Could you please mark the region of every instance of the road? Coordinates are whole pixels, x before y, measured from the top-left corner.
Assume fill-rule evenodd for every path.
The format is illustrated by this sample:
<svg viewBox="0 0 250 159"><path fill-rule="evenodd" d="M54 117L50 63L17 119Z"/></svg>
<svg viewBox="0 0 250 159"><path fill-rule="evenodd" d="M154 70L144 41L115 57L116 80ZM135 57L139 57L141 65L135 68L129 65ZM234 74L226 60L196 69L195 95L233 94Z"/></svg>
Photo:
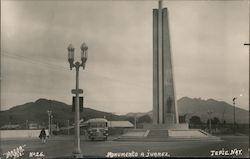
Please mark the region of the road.
<svg viewBox="0 0 250 159"><path fill-rule="evenodd" d="M249 157L249 136L221 136L222 141L183 141L161 142L148 142L142 141L138 142L130 141L112 141L112 137L107 141L89 141L82 139L81 143L81 147L82 153L86 156L91 157L104 157L108 154L111 158L116 153L130 152L130 154L137 152L139 157L144 152L144 157L146 157L148 153L152 155L155 154L152 152L160 152L164 155L169 155L173 157L183 157L187 156L200 157L204 157L211 156L213 150L217 151L218 150L230 151L235 149L242 150L242 154L238 152L238 157ZM46 156L43 158L53 158L63 156L71 156L73 149L74 145L73 141L73 137L65 136L58 136L52 138L48 140L46 144L42 144L40 140L36 139L24 140L19 139L13 140L2 140L1 143L2 153L10 151L20 146L25 145L24 150L24 155L18 158L37 158L35 157L29 157L30 152L41 152ZM4 159L7 157L5 156L0 156ZM235 157L235 155L232 155L228 157Z"/></svg>

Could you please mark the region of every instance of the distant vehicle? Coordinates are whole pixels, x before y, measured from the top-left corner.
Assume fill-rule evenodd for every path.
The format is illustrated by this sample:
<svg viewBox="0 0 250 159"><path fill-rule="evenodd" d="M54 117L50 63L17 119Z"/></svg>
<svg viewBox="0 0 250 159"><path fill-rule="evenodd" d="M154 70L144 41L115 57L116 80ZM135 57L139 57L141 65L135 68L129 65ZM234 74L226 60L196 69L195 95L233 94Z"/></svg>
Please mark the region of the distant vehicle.
<svg viewBox="0 0 250 159"><path fill-rule="evenodd" d="M107 140L108 136L108 121L106 119L102 118L93 118L95 119L90 119L86 122L87 124L87 132L88 138L92 140L96 139L100 139Z"/></svg>

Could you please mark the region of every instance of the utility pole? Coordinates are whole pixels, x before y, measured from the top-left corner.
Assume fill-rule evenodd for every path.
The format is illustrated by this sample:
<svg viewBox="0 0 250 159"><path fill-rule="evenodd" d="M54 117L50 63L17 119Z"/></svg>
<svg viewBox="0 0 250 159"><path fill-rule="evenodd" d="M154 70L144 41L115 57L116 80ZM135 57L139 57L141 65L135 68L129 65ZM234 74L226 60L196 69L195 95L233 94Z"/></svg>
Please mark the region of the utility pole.
<svg viewBox="0 0 250 159"><path fill-rule="evenodd" d="M69 120L67 120L67 126L68 136L69 134Z"/></svg>
<svg viewBox="0 0 250 159"><path fill-rule="evenodd" d="M82 89L79 89L79 69L81 66L84 70L85 68L85 64L87 60L87 52L88 48L86 44L84 43L83 43L80 48L81 48L81 63L77 61L77 62L74 63L74 49L75 49L71 43L68 47L68 61L70 65L70 69L71 71L73 67L75 67L76 73L76 89L74 89L73 88L72 93L76 95L75 110L75 136L74 147L73 156L76 158L81 158L83 157L81 153L80 144L80 123L79 118L80 120L79 105L79 94L84 92L83 91Z"/></svg>
<svg viewBox="0 0 250 159"><path fill-rule="evenodd" d="M135 126L134 124L134 129L138 128L137 127L137 123L136 114L135 114L134 118L134 122Z"/></svg>
<svg viewBox="0 0 250 159"><path fill-rule="evenodd" d="M48 125L49 137L51 134L51 119L52 111L50 110L47 111L48 115Z"/></svg>
<svg viewBox="0 0 250 159"><path fill-rule="evenodd" d="M208 112L209 120L209 133L211 133L211 117L212 111L208 111L207 114Z"/></svg>
<svg viewBox="0 0 250 159"><path fill-rule="evenodd" d="M238 98L234 97L233 99L234 111L233 110L234 115L233 113L234 118L233 125L234 133L236 133L236 125L235 112L235 100Z"/></svg>
<svg viewBox="0 0 250 159"><path fill-rule="evenodd" d="M53 131L54 127L53 122L53 115L51 115L50 120L51 124L50 125L51 137L53 136Z"/></svg>
<svg viewBox="0 0 250 159"><path fill-rule="evenodd" d="M26 120L26 129L29 129L28 124L28 120Z"/></svg>
<svg viewBox="0 0 250 159"><path fill-rule="evenodd" d="M224 116L226 109L225 107L222 114L222 116L223 128L225 126L224 123L225 123Z"/></svg>

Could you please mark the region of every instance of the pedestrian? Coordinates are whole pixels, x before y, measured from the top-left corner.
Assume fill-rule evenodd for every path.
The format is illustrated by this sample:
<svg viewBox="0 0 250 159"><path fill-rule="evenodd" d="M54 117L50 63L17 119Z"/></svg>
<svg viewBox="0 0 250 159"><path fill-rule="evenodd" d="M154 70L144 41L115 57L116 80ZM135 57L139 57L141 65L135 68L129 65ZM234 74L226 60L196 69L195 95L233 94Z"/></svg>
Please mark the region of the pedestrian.
<svg viewBox="0 0 250 159"><path fill-rule="evenodd" d="M39 137L42 141L43 144L47 143L46 142L46 135L45 128L42 128L41 132L40 133Z"/></svg>

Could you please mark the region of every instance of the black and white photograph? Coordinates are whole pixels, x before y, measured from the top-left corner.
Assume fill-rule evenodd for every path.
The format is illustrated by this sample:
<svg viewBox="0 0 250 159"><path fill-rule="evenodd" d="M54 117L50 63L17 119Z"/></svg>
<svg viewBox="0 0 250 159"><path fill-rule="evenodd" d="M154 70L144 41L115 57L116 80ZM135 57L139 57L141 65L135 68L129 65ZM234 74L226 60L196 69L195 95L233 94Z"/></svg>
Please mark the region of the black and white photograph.
<svg viewBox="0 0 250 159"><path fill-rule="evenodd" d="M174 158L187 157L191 158L204 157L249 158L249 119L250 19L250 0L1 0L1 44L0 69L0 159L60 159L83 158Z"/></svg>

